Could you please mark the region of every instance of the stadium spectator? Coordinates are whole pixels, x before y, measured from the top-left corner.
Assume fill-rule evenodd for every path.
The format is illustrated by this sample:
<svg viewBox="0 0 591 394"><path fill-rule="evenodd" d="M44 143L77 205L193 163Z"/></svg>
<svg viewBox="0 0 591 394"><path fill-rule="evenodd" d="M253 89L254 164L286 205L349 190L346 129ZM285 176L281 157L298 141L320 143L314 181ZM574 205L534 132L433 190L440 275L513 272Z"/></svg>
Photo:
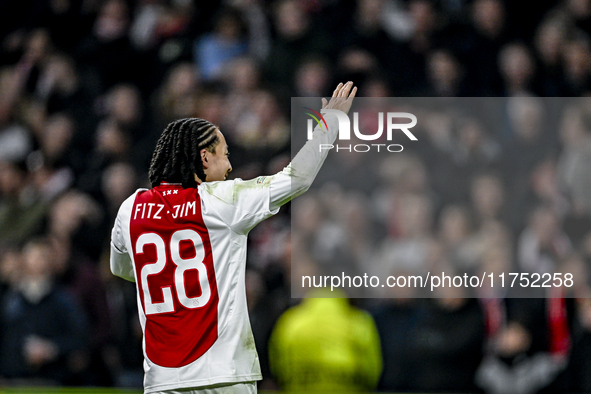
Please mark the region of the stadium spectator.
<svg viewBox="0 0 591 394"><path fill-rule="evenodd" d="M273 331L269 345L271 368L280 386L288 392L340 391L351 392L373 390L376 386L382 370L382 364L379 337L373 320L369 314L354 307L344 298L307 298L299 305L288 310L280 317Z"/></svg>
<svg viewBox="0 0 591 394"><path fill-rule="evenodd" d="M473 178L470 189L471 204L474 211L473 213L475 222L478 227L482 226L488 222L496 220L503 219L503 206L506 202L505 189L502 179L494 174L488 173L480 174Z"/></svg>
<svg viewBox="0 0 591 394"><path fill-rule="evenodd" d="M538 71L540 84L541 94L544 96L564 96L568 95L564 79L564 73L561 66L563 46L566 41L568 31L567 20L559 14L557 15L552 15L543 20L538 27L534 40L534 44L540 67Z"/></svg>
<svg viewBox="0 0 591 394"><path fill-rule="evenodd" d="M426 392L440 391L445 392L477 392L477 387L474 381L474 376L483 356L483 347L485 336L484 313L477 299L473 298L466 298L466 288L446 287L440 287L437 297L422 304L421 314L423 318L415 329L414 338L414 350L417 354L413 357L420 360L420 366L414 374L416 381L414 390ZM445 272L453 272L452 269Z"/></svg>
<svg viewBox="0 0 591 394"><path fill-rule="evenodd" d="M450 51L443 49L431 51L427 57L427 78L430 85L422 96L459 97L465 96L466 93L465 86L463 86L464 72L454 55Z"/></svg>
<svg viewBox="0 0 591 394"><path fill-rule="evenodd" d="M36 137L40 149L31 153L27 158L27 162L33 183L40 199L45 202L51 201L74 185L75 175L74 170L83 171L83 162L80 152L70 146L75 132L75 127L73 119L65 114L58 113L47 118L40 132Z"/></svg>
<svg viewBox="0 0 591 394"><path fill-rule="evenodd" d="M416 332L423 318L422 311L420 307L421 301L412 298L415 294L409 292L409 288L393 288L395 298L384 300L371 311L379 334L383 364L383 371L378 386L379 391L390 392L409 392L417 388L417 373L421 361L416 350ZM409 271L393 271L392 274L405 274Z"/></svg>
<svg viewBox="0 0 591 394"><path fill-rule="evenodd" d="M551 207L545 206L538 206L532 212L530 216L529 224L520 235L517 247L518 265L522 272L550 273L555 271L559 261L572 252L572 244L561 228L561 221Z"/></svg>
<svg viewBox="0 0 591 394"><path fill-rule="evenodd" d="M295 95L298 97L318 97L322 96L322 92L326 91L329 84L330 66L326 60L318 57L312 57L302 61L295 72L294 79Z"/></svg>
<svg viewBox="0 0 591 394"><path fill-rule="evenodd" d="M154 117L157 124L163 127L171 121L177 118L189 117L195 114L197 110L198 93L201 91L201 82L196 72L194 64L182 62L170 68L160 87L154 96L152 105L154 112Z"/></svg>
<svg viewBox="0 0 591 394"><path fill-rule="evenodd" d="M587 94L590 90L591 70L591 56L590 41L588 35L580 31L573 33L574 37L566 41L563 51L564 65L564 72L567 88L567 94L570 96L582 96Z"/></svg>
<svg viewBox="0 0 591 394"><path fill-rule="evenodd" d="M569 308L564 298L512 298L502 299L498 298L491 300L486 309L488 318L501 317L494 326L490 326L487 335L488 343L484 358L476 374L476 383L487 392L496 393L512 392L517 393L534 393L546 389L550 392L563 392L564 382L558 375L566 368L568 355L570 350L571 336Z"/></svg>
<svg viewBox="0 0 591 394"><path fill-rule="evenodd" d="M2 299L1 318L2 335L0 345L0 375L6 378L33 378L61 384L76 383L76 375L81 373L87 362L87 323L83 312L71 296L60 286L56 285L54 278L51 248L45 239L31 239L22 250L23 272L15 287L9 290Z"/></svg>
<svg viewBox="0 0 591 394"><path fill-rule="evenodd" d="M471 82L477 86L479 96L496 96L502 94L501 85L502 87L500 72L498 65L498 57L501 47L506 44L510 36L509 30L507 24L505 7L503 2L499 0L477 0L470 5L470 18L475 34L466 36L469 47L471 56L469 61L470 69L479 71L471 78Z"/></svg>
<svg viewBox="0 0 591 394"><path fill-rule="evenodd" d="M24 163L0 162L0 237L5 245L18 246L24 244L27 240L41 232L44 218L47 212L48 207L47 203L37 198L34 188L27 179L26 165Z"/></svg>
<svg viewBox="0 0 591 394"><path fill-rule="evenodd" d="M535 64L531 55L528 49L525 45L518 43L510 43L501 48L498 59L501 76L503 80L503 96L520 96L533 94L535 87L532 85L535 78Z"/></svg>
<svg viewBox="0 0 591 394"><path fill-rule="evenodd" d="M227 109L224 114L222 121L222 125L226 126L231 131L235 132L238 127L240 127L239 123L252 109L252 104L261 89L261 68L254 58L250 57L241 57L232 61L227 68L223 76L224 84L227 90L224 100L224 107ZM231 142L235 137L231 132L228 136ZM239 161L243 159L237 157Z"/></svg>
<svg viewBox="0 0 591 394"><path fill-rule="evenodd" d="M238 13L234 10L222 10L216 20L212 34L207 34L196 42L194 52L194 60L202 77L206 81L218 80L223 72L223 68L233 59L247 53L248 49L247 41L245 38L245 26Z"/></svg>
<svg viewBox="0 0 591 394"><path fill-rule="evenodd" d="M566 109L563 114L558 132L562 146L562 150L558 160L557 177L559 183L573 205L574 212L588 216L591 214L591 206L588 199L590 190L589 185L589 178L585 172L588 164L591 159L591 139L588 110L582 106L573 106Z"/></svg>
<svg viewBox="0 0 591 394"><path fill-rule="evenodd" d="M330 50L330 43L327 38L317 25L313 24L311 19L304 7L303 3L292 0L279 0L274 4L272 21L276 36L273 42L264 66L266 80L276 88L281 87L285 90L285 81L292 81L295 70L305 56L318 53L325 53ZM293 92L293 87L288 85L289 92Z"/></svg>
<svg viewBox="0 0 591 394"><path fill-rule="evenodd" d="M123 0L110 0L101 4L100 9L92 27L92 34L84 38L77 49L76 58L86 69L97 77L99 86L102 91L110 88L116 84L125 81L134 81L142 74L137 55L129 40L128 31L130 22L128 5Z"/></svg>

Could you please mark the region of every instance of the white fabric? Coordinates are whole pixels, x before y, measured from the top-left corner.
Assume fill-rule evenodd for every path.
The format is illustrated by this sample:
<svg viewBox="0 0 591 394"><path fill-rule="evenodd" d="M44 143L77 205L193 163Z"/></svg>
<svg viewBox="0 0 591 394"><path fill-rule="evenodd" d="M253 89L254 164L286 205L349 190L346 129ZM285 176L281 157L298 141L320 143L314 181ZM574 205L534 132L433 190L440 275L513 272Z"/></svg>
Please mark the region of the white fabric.
<svg viewBox="0 0 591 394"><path fill-rule="evenodd" d="M198 389L192 389L170 390L158 392L158 394L257 394L257 387L256 382L248 382L250 383L227 384L211 386L206 388Z"/></svg>

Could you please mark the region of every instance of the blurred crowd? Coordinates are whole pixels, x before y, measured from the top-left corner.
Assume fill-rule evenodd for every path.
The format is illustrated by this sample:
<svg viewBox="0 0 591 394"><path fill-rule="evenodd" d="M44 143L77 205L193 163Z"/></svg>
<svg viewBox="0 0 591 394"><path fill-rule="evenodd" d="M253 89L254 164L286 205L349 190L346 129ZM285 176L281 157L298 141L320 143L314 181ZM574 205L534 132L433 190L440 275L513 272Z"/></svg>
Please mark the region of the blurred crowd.
<svg viewBox="0 0 591 394"><path fill-rule="evenodd" d="M495 130L469 118L459 121L435 114L427 117L421 148L373 167L358 155L332 155L347 172L344 180L322 171L314 190L303 197L293 220L297 233L291 238L291 205L257 227L250 234L246 278L250 318L265 378L261 388L339 388L391 391L590 392L591 308L585 287L567 299L555 294L533 300L486 295L476 300L451 289L436 300L419 300L404 292L379 300L306 300L299 305L289 296L292 259L294 272L313 272L315 264L338 262L354 265L371 255L388 273L411 271L443 259L473 270L545 272L562 269L584 277L591 259L591 109L586 101L569 103L564 116L549 120L541 96L583 97L591 94L591 0L541 0L531 4L498 0L23 0L0 3L0 384L46 384L140 387L142 378L141 332L134 285L110 275L108 260L110 229L121 202L139 187L147 187L147 169L156 140L169 121L190 116L202 117L220 126L230 146L233 177L250 178L279 171L290 161L290 97L328 97L338 81L354 80L362 97L439 97L514 96L504 127ZM377 233L350 231L365 226Z"/></svg>
<svg viewBox="0 0 591 394"><path fill-rule="evenodd" d="M376 276L383 285L387 278L425 277L429 274L485 277L484 285L475 289L456 284L422 288L409 280L395 287L347 284L343 289L351 297L380 297L356 299L354 304L372 313L379 335L384 365L379 388L390 392L477 392L481 390L493 393L590 392L588 376L591 332L589 270L591 266L591 212L587 206L590 176L584 157L591 157L590 98L544 98L532 96L516 96L508 98L402 99L391 100L359 99L353 107L366 134L376 129L377 109L390 112L402 109L416 115L420 122L412 130L419 141L387 141L385 137L375 143L401 142L405 149L400 153L331 152L311 190L292 202L292 293L301 295L317 284L304 286L302 276ZM509 273L526 274L532 285L536 274L538 288L520 289ZM568 283L545 287L556 275L572 278ZM352 145L367 142L351 140ZM504 286L499 275L505 275Z"/></svg>

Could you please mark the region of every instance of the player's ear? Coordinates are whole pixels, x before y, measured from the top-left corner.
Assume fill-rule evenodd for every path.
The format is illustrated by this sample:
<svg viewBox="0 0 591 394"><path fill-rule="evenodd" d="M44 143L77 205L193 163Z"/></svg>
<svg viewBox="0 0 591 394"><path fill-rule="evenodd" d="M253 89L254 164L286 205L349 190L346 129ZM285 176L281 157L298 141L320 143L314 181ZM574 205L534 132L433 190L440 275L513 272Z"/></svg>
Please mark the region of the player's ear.
<svg viewBox="0 0 591 394"><path fill-rule="evenodd" d="M204 169L208 168L208 154L207 156L208 151L206 149L202 149L200 152L200 155L202 163Z"/></svg>

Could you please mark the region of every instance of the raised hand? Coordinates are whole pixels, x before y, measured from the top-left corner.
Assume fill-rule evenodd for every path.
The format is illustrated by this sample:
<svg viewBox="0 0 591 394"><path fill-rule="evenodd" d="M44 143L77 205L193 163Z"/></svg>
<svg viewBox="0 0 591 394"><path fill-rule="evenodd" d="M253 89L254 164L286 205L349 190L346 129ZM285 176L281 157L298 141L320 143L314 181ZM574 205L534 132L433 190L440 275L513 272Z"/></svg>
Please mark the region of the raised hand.
<svg viewBox="0 0 591 394"><path fill-rule="evenodd" d="M339 110L347 114L351 107L353 99L355 96L358 88L353 86L353 82L350 81L345 84L341 83L337 86L333 93L332 97L329 102L324 98L322 98L322 109L334 109Z"/></svg>

